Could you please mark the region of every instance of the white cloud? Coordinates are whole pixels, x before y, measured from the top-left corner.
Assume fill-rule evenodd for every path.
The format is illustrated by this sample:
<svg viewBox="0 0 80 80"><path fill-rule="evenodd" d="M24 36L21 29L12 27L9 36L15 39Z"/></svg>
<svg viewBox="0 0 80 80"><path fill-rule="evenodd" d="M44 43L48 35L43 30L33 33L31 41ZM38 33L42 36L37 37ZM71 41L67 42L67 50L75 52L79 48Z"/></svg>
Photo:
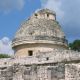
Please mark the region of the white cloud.
<svg viewBox="0 0 80 80"><path fill-rule="evenodd" d="M17 10L21 10L24 6L24 0L0 0L0 11L6 13L7 13L15 9Z"/></svg>
<svg viewBox="0 0 80 80"><path fill-rule="evenodd" d="M3 54L7 54L11 55L15 52L12 50L11 43L11 42L9 38L7 37L5 37L1 39L0 42L0 53Z"/></svg>
<svg viewBox="0 0 80 80"><path fill-rule="evenodd" d="M63 28L65 32L67 37L69 40L69 41L77 39L80 39L80 0L41 0L42 7L45 7L50 9L54 11L56 11L57 15L57 20L59 21Z"/></svg>
<svg viewBox="0 0 80 80"><path fill-rule="evenodd" d="M52 10L56 12L58 19L63 19L64 15L64 12L61 8L62 2L59 0L41 0L41 3L43 8L47 8Z"/></svg>

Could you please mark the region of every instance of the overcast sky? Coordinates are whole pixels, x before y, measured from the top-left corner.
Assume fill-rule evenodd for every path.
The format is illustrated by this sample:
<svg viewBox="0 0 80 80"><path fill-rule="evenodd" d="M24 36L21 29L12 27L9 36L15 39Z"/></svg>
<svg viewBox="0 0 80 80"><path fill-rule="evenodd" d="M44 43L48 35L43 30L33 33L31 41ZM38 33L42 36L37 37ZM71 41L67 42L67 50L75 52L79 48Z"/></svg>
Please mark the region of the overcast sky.
<svg viewBox="0 0 80 80"><path fill-rule="evenodd" d="M24 21L34 13L37 9L44 8L48 8L56 12L57 16L57 19L61 25L63 30L64 31L69 42L71 42L76 39L80 39L80 0L0 0L0 52L3 53L13 53L12 49L11 48L11 40L12 40L15 33L19 27L21 23L22 22ZM4 44L4 43L5 40L5 43L8 43L6 44ZM3 47L5 47L4 49L3 51Z"/></svg>

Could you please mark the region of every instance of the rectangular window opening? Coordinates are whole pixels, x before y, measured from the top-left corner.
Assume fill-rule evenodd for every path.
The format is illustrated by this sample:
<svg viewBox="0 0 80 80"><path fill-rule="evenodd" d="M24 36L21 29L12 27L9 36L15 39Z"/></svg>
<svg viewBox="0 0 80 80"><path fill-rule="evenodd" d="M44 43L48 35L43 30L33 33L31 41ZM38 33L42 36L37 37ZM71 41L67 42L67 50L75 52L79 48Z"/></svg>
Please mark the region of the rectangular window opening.
<svg viewBox="0 0 80 80"><path fill-rule="evenodd" d="M28 56L33 56L33 51L31 50L28 51Z"/></svg>

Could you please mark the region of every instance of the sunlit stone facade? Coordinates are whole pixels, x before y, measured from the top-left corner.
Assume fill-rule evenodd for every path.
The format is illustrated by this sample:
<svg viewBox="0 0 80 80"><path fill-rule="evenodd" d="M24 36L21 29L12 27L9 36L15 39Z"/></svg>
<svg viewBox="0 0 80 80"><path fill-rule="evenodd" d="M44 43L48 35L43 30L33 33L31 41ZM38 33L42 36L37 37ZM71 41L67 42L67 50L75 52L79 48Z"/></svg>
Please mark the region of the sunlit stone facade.
<svg viewBox="0 0 80 80"><path fill-rule="evenodd" d="M69 50L68 47L68 43L66 39L65 35L61 28L60 24L56 21L56 13L48 9L43 9L34 13L29 19L24 22L16 33L14 38L12 42L12 48L14 49L15 53L13 58L5 59L0 59L0 80L80 80L80 53L76 51Z"/></svg>

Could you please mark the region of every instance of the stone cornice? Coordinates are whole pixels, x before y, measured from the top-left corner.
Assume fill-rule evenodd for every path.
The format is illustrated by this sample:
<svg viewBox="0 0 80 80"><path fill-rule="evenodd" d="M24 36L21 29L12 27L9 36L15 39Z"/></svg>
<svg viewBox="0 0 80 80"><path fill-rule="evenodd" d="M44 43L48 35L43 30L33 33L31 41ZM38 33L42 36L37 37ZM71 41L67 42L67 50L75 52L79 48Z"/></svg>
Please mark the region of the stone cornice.
<svg viewBox="0 0 80 80"><path fill-rule="evenodd" d="M63 45L67 46L68 41L66 39L52 36L25 36L27 37L15 38L12 42L12 46L14 46L12 47L17 46L21 44L32 43L38 43L36 42L40 43L44 43L57 44Z"/></svg>

